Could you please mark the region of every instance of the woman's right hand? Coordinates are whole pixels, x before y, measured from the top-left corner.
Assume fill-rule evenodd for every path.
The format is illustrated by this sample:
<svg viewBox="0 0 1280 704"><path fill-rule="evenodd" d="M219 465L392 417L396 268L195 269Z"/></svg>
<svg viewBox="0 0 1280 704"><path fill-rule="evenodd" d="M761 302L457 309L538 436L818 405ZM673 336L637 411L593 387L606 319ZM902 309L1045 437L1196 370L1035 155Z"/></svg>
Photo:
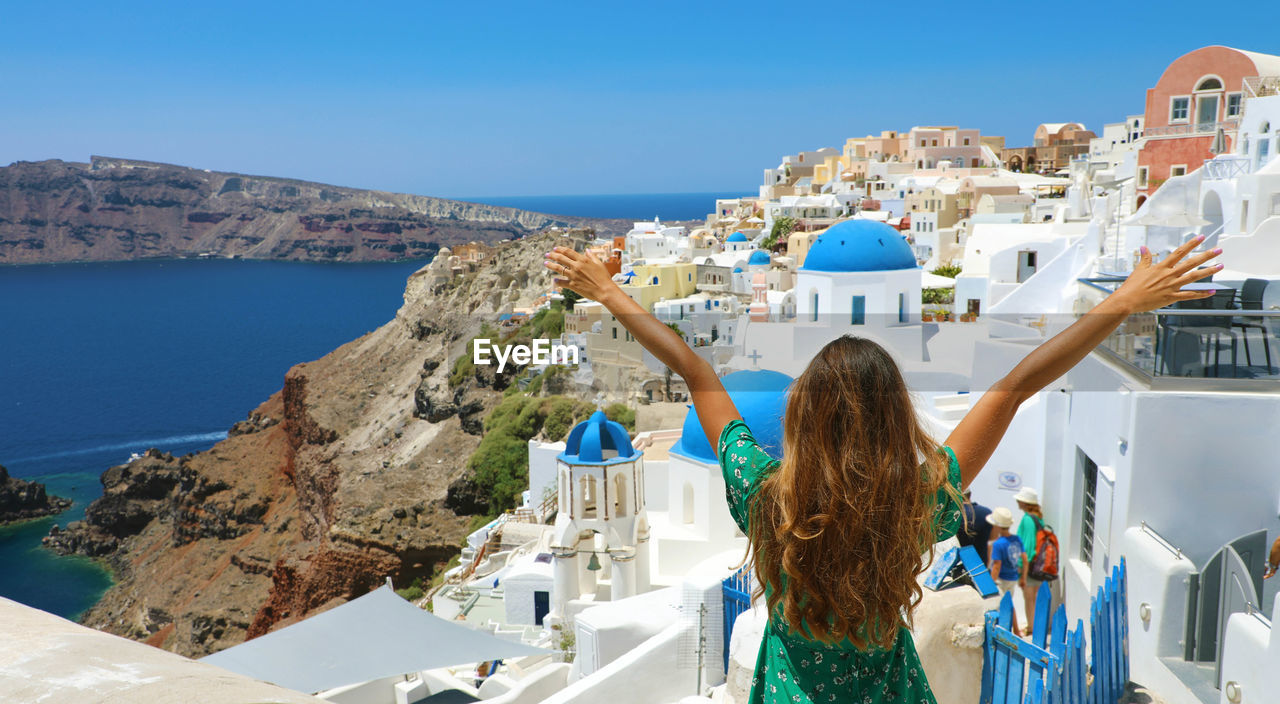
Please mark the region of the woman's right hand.
<svg viewBox="0 0 1280 704"><path fill-rule="evenodd" d="M1206 298L1215 294L1212 290L1183 291L1183 286L1203 279L1221 270L1222 264L1200 268L1206 263L1221 254L1222 250L1218 248L1186 258L1188 254L1206 238L1200 235L1181 245L1158 263L1152 263L1151 253L1146 247L1142 248L1139 261L1134 270L1120 287L1112 296L1130 313L1144 312L1165 307L1179 301Z"/></svg>
<svg viewBox="0 0 1280 704"><path fill-rule="evenodd" d="M556 274L555 281L557 285L567 287L588 299L603 303L607 294L619 289L609 273L602 263L589 253L578 252L570 248L557 246L545 255L544 266Z"/></svg>

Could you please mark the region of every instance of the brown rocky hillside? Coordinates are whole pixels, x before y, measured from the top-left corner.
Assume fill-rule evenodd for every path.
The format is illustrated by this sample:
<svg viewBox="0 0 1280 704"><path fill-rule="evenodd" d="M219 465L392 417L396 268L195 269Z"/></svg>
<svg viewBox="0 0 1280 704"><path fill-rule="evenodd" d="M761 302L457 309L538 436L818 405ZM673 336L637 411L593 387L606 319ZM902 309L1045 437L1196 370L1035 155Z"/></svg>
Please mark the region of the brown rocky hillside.
<svg viewBox="0 0 1280 704"><path fill-rule="evenodd" d="M156 452L103 473L104 496L89 507L85 519L45 538L55 550L103 557L117 570L119 581L83 618L84 624L194 657L210 653L370 590L391 576L399 588L418 575L425 578L457 552L471 519L444 506L449 485L462 476L467 458L479 443L480 419L500 401L506 381L480 366L463 384L448 385L451 364L483 321L512 306L529 306L548 284L540 263L554 236L538 235L497 247L483 267L443 283L429 266L409 277L404 304L393 321L317 360L290 369L280 390L231 430L230 437L208 451L178 458Z"/></svg>

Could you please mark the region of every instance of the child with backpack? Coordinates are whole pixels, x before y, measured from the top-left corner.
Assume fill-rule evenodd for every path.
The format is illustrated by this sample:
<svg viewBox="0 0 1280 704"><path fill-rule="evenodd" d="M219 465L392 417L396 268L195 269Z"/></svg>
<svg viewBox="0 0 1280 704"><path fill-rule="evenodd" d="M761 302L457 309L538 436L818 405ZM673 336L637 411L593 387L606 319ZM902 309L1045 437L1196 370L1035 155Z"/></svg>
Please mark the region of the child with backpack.
<svg viewBox="0 0 1280 704"><path fill-rule="evenodd" d="M1025 590L1027 564L1023 558L1025 551L1019 535L1011 532L1013 515L1011 511L1004 507L997 507L985 518L991 526L992 539L990 572L995 579L1001 594L1012 592L1020 584ZM1012 628L1015 633L1020 633L1016 609L1013 614Z"/></svg>

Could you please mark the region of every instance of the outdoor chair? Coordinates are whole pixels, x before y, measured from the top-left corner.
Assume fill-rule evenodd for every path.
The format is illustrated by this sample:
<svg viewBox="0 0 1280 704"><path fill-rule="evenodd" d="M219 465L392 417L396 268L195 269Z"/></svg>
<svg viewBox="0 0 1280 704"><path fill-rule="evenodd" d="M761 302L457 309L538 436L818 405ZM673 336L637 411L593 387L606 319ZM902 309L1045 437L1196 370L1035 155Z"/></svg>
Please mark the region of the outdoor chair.
<svg viewBox="0 0 1280 704"><path fill-rule="evenodd" d="M1239 328L1244 338L1244 346L1246 357L1246 364L1252 366L1250 347L1247 334L1248 330L1256 328L1260 331L1264 347L1267 369L1266 373L1270 375L1272 366L1269 343L1269 332L1265 318L1253 316L1239 316L1232 325ZM1240 290L1239 301L1241 310L1262 310L1263 295L1270 281L1264 279L1250 278L1245 280Z"/></svg>
<svg viewBox="0 0 1280 704"><path fill-rule="evenodd" d="M1232 324L1232 317L1229 313L1222 316L1169 316L1164 330L1162 347L1166 350L1163 363L1166 373L1185 375L1187 365L1185 341L1179 339L1180 335L1193 335L1197 340L1197 353L1203 348L1203 375L1207 376L1211 365L1215 376L1220 376L1220 358L1225 335L1230 340L1231 362L1234 376L1238 375L1237 336ZM1235 296L1235 289L1222 288L1209 298L1180 301L1174 304L1175 308L1191 310L1229 310ZM1209 355L1212 350L1214 360L1210 366ZM1169 349L1171 344L1177 345L1174 350ZM1204 344L1208 337L1208 345Z"/></svg>

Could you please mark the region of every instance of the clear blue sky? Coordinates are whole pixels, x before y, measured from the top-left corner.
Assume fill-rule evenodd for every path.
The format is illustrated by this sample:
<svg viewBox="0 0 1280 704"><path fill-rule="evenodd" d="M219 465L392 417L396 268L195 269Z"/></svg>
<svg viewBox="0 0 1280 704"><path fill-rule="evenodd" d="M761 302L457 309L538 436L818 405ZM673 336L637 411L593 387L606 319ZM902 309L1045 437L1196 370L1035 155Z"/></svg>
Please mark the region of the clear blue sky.
<svg viewBox="0 0 1280 704"><path fill-rule="evenodd" d="M1197 5L1134 3L985 3L986 10L953 15L954 3L879 3L880 10L855 9L854 3L553 2L383 3L327 2L5 2L0 15L0 163L53 158L81 161L100 154L429 195L468 196L753 190L765 169L787 153L841 144L846 137L921 124L956 124L1006 136L1011 145L1027 143L1038 122L1080 120L1093 129L1143 109L1144 92L1176 56L1209 43L1280 54L1280 39L1269 22L1243 22Z"/></svg>

